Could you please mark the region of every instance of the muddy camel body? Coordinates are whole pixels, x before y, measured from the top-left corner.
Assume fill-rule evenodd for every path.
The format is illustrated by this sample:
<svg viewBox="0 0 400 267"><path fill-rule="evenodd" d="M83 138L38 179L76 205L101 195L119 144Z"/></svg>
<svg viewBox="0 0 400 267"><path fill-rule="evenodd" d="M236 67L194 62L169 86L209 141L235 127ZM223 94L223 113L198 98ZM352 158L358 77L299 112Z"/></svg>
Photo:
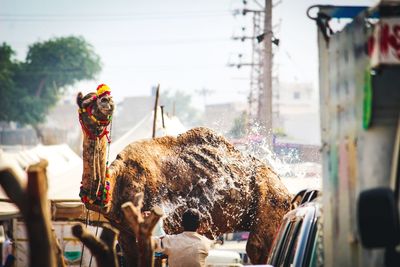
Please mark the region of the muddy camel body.
<svg viewBox="0 0 400 267"><path fill-rule="evenodd" d="M110 165L106 171L107 127L106 123L113 111L114 105L109 94L97 96L93 92L84 97L79 93L77 100L80 111L80 120L84 132L83 149L83 169L81 195L82 200L88 209L101 212L120 232L119 240L128 262L134 266L137 259L135 238L124 220L121 208L122 204L133 199L134 195L139 192L144 192L144 208L148 209L155 205L162 206L167 216L164 221L164 227L167 233L180 233L180 216L186 207L198 208L204 216L200 231L210 237L215 237L223 233L237 231L250 231L246 248L250 261L255 264L265 263L273 238L282 217L289 209L291 196L274 171L262 162L251 156L242 154L221 136L206 128L196 128L176 137L167 136L133 143L127 146Z"/></svg>

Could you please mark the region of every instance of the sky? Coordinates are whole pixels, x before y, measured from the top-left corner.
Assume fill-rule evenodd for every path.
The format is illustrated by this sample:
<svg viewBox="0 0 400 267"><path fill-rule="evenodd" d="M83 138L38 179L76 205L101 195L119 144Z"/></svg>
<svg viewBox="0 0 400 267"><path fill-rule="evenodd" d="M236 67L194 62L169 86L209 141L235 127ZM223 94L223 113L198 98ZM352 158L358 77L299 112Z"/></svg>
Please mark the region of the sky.
<svg viewBox="0 0 400 267"><path fill-rule="evenodd" d="M250 61L251 43L232 40L232 36L241 35L244 26L246 35L251 35L251 16L233 15L234 10L244 8L241 0L204 0L200 1L188 0L117 0L113 1L99 0L35 0L0 0L0 43L7 42L17 53L17 58L24 61L29 45L39 41L45 41L51 38L74 35L84 37L101 57L103 69L95 81L79 83L69 90L70 97L80 91L86 92L94 91L98 84L105 83L111 87L113 95L117 102L128 96L150 96L151 88L159 83L161 90L180 90L193 95L193 100L197 103L206 104L223 103L234 101L245 101L249 91L250 70L247 66L239 69L226 66L239 60L237 54L243 54L242 61ZM279 47L275 47L274 64L274 71L281 82L298 82L311 83L317 90L318 76L318 56L316 24L305 16L307 8L314 4L371 5L378 2L374 0L356 1L346 1L276 0L273 12L274 36L280 39ZM197 92L203 89L212 90L211 94L204 98ZM248 7L257 7L257 1L248 0Z"/></svg>

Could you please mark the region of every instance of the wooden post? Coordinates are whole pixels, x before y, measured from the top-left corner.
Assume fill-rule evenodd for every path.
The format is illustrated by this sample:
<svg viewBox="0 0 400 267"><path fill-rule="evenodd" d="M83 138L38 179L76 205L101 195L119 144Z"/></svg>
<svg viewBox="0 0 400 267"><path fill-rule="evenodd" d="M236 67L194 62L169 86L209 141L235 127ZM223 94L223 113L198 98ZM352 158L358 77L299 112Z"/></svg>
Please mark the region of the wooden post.
<svg viewBox="0 0 400 267"><path fill-rule="evenodd" d="M56 267L56 258L55 254L56 248L54 237L51 231L51 225L49 209L49 204L47 200L47 185L46 168L48 164L46 160L42 160L37 164L33 165L28 168L28 183L25 189L20 182L21 178L11 166L7 166L0 171L0 183L7 195L18 207L24 219L29 241L29 260L30 266L52 267Z"/></svg>
<svg viewBox="0 0 400 267"><path fill-rule="evenodd" d="M152 138L155 138L156 133L157 119L157 109L158 105L159 97L160 84L158 84L156 92L155 103L154 109L153 126Z"/></svg>
<svg viewBox="0 0 400 267"><path fill-rule="evenodd" d="M143 204L143 193L139 193L135 195L134 202L127 202L122 205L122 209L128 224L134 232L137 238L139 250L139 267L149 267L153 266L154 260L153 247L153 243L151 238L152 232L159 219L164 215L161 208L156 206L152 210L149 216L143 218L141 211Z"/></svg>
<svg viewBox="0 0 400 267"><path fill-rule="evenodd" d="M49 203L47 199L47 178L45 172L48 164L47 161L41 161L39 164L31 166L28 169L27 201L28 207L25 221L28 231L29 240L36 240L41 241L34 244L30 241L30 255L31 263L38 263L32 266L55 266L56 263L54 253L49 253L49 257L44 257L44 255L50 251L54 252L55 246L53 240L50 226L51 224L49 210Z"/></svg>
<svg viewBox="0 0 400 267"><path fill-rule="evenodd" d="M72 227L72 231L73 235L80 239L83 244L89 249L94 256L99 267L118 267L117 255L115 246L116 244L116 238L119 232L115 229L107 226L103 226L103 230L100 236L100 239L94 236L89 232L85 230L82 224L77 224Z"/></svg>
<svg viewBox="0 0 400 267"><path fill-rule="evenodd" d="M163 129L165 129L164 113L164 106L162 105L159 107L161 108L161 112L162 124Z"/></svg>

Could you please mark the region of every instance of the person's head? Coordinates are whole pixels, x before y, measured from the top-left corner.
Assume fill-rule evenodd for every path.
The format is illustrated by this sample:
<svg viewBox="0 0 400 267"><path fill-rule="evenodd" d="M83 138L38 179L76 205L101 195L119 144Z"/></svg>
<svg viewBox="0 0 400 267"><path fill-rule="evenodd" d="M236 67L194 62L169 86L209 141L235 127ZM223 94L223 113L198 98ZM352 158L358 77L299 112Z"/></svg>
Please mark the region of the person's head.
<svg viewBox="0 0 400 267"><path fill-rule="evenodd" d="M200 222L200 216L201 218L199 211L196 209L189 209L185 211L182 216L182 226L184 229L184 231L195 231L199 228Z"/></svg>

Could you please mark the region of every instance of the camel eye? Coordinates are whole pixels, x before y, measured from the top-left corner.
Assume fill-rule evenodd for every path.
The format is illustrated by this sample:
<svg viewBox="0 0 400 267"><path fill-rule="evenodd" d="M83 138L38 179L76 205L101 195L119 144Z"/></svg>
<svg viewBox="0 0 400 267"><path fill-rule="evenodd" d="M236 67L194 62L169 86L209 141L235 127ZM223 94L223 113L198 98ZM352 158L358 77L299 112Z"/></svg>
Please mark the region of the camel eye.
<svg viewBox="0 0 400 267"><path fill-rule="evenodd" d="M105 103L109 101L105 98L102 98L101 101L103 103Z"/></svg>

